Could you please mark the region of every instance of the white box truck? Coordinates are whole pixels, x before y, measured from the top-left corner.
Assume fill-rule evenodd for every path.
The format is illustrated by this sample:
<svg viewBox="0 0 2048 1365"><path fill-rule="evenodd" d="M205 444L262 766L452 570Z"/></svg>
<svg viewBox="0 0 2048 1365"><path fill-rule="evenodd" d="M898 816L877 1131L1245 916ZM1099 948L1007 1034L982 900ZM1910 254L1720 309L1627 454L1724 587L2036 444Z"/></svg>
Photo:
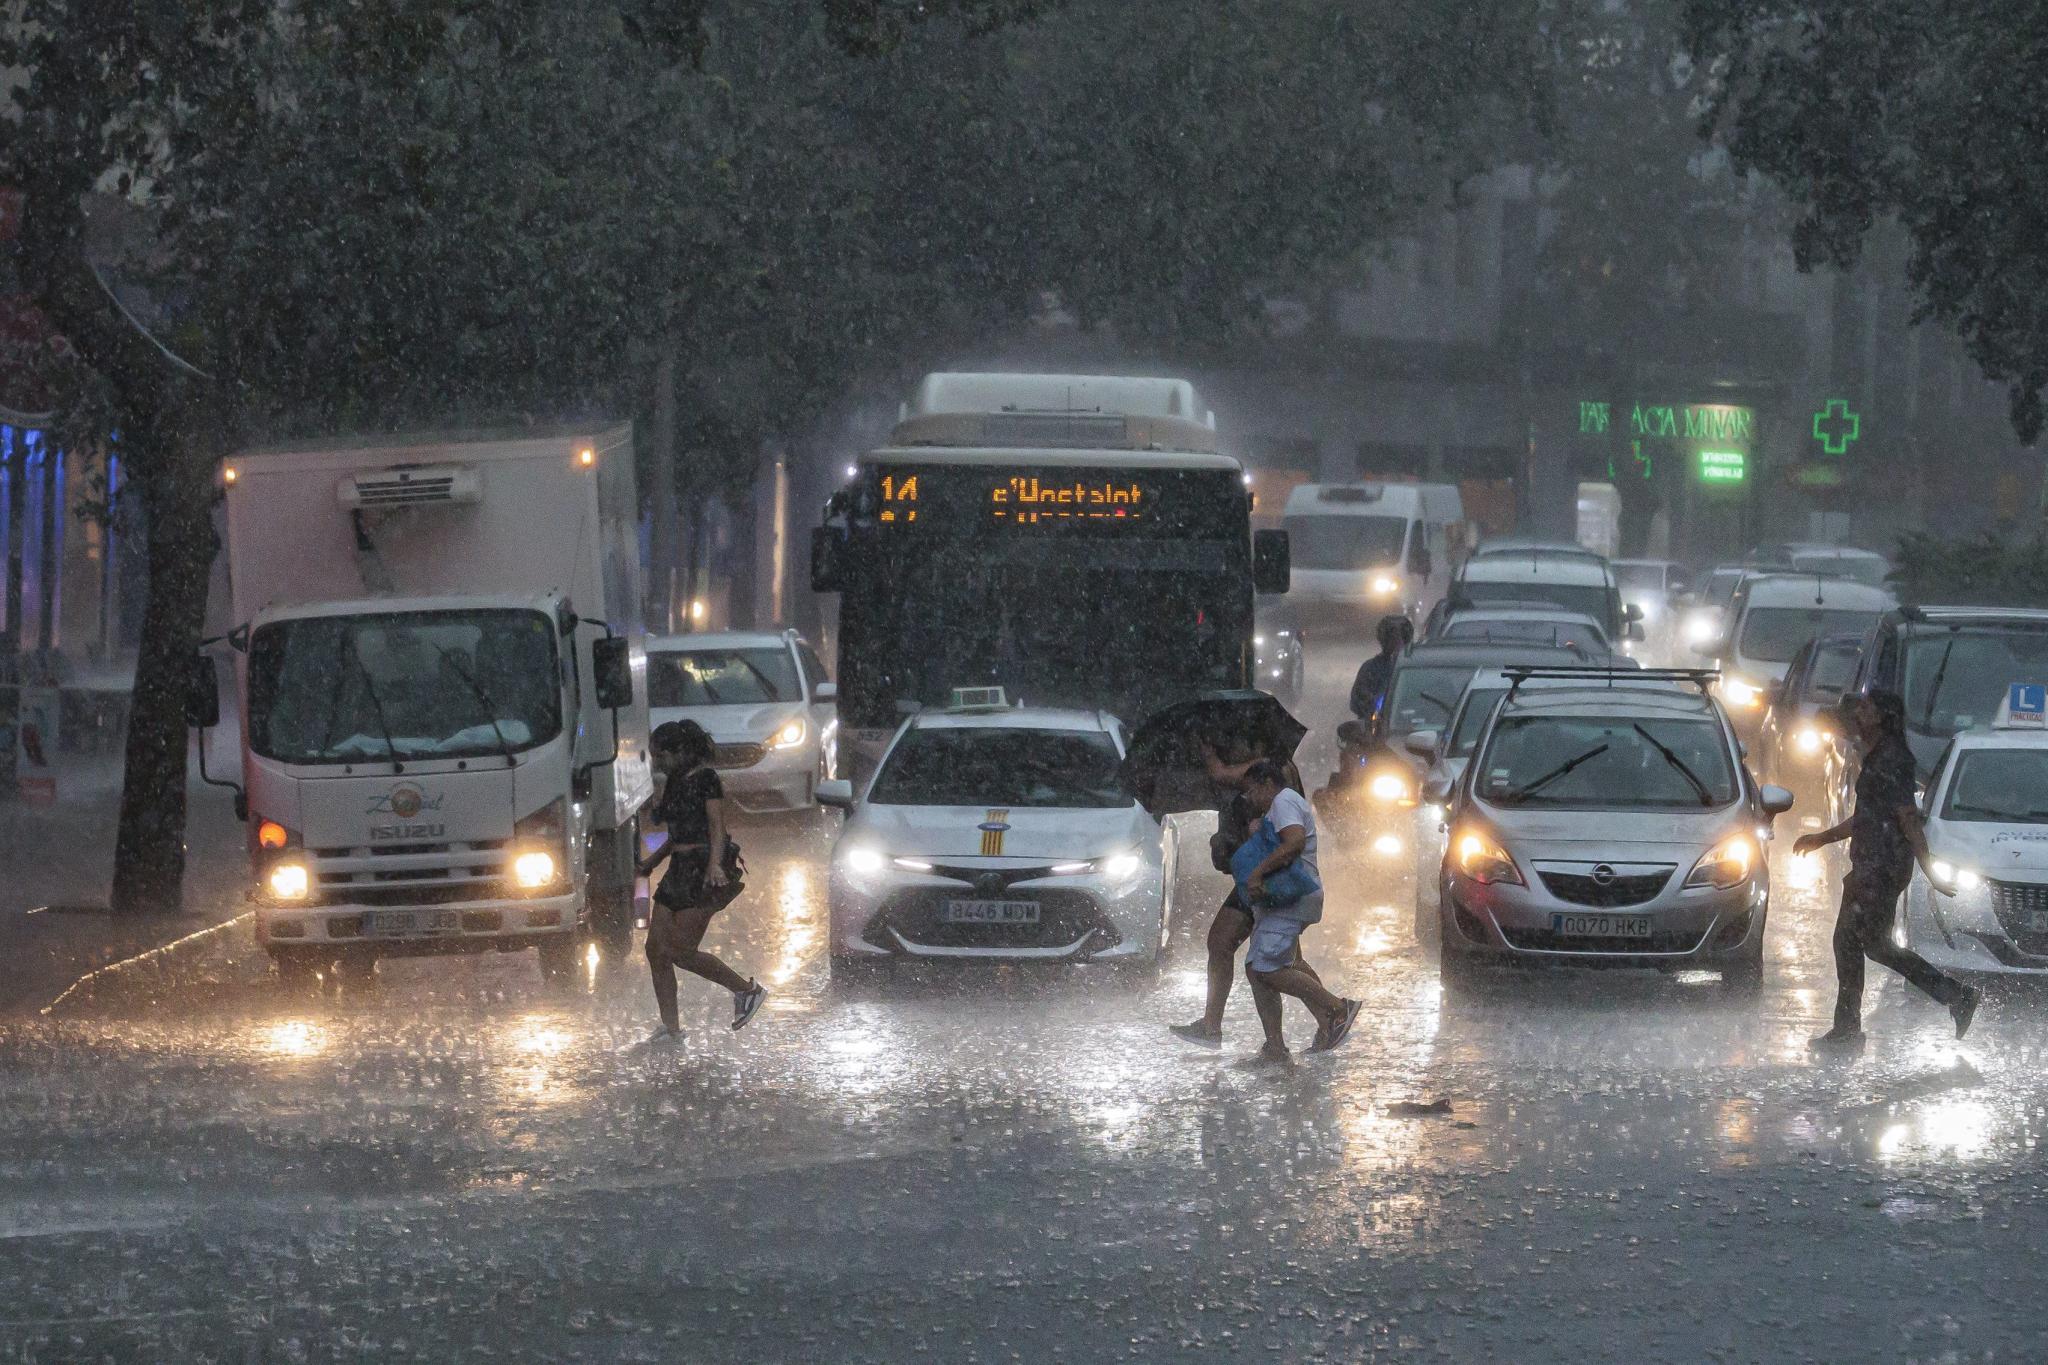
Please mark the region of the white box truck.
<svg viewBox="0 0 2048 1365"><path fill-rule="evenodd" d="M545 975L571 972L590 936L623 948L632 928L636 815L652 795L631 426L620 425L490 436L467 434L329 442L243 452L223 466L234 660L242 733L242 795L258 938L284 976L301 978L332 966L365 971L381 956L537 948Z"/></svg>

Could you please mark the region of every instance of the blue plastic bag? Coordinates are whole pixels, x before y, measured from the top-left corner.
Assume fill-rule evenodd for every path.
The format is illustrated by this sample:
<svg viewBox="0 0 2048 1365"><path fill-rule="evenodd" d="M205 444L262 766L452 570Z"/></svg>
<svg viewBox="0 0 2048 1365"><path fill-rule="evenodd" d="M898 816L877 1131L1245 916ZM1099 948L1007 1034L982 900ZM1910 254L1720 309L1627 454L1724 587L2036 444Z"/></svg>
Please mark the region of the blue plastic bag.
<svg viewBox="0 0 2048 1365"><path fill-rule="evenodd" d="M1242 899L1248 904L1254 903L1246 887L1252 873L1280 847L1280 840L1270 821L1262 818L1254 825L1250 837L1231 855L1230 866ZM1258 904L1261 908L1282 908L1294 905L1312 893L1321 889L1319 882L1296 860L1266 877Z"/></svg>

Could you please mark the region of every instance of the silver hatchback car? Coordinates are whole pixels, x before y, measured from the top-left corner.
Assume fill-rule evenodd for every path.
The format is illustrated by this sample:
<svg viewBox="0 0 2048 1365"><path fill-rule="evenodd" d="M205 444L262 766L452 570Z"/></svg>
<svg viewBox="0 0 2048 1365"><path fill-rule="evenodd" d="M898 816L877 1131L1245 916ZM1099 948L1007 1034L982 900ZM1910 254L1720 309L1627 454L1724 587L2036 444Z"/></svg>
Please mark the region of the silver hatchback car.
<svg viewBox="0 0 2048 1365"><path fill-rule="evenodd" d="M1444 798L1448 833L1439 880L1440 964L1446 989L1465 988L1487 964L1714 969L1732 992L1752 995L1760 988L1769 894L1767 847L1771 818L1791 807L1789 792L1754 784L1725 714L1708 692L1715 675L1696 670L1509 670L1510 691L1498 701L1464 773Z"/></svg>

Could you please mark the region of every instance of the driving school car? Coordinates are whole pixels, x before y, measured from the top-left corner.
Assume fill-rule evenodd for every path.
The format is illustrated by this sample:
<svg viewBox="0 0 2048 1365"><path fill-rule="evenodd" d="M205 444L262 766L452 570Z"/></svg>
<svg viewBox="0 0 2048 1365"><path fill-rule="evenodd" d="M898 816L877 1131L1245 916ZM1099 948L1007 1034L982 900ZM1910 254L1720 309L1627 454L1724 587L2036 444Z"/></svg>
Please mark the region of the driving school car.
<svg viewBox="0 0 2048 1365"><path fill-rule="evenodd" d="M819 800L849 813L832 855L828 886L831 970L835 979L864 975L907 961L1118 963L1153 968L1163 953L1170 916L1172 869L1159 822L1137 803L1123 779L1125 739L1120 722L1103 713L1008 706L997 689L976 689L945 710L920 713L903 723L863 792L839 780L820 784Z"/></svg>
<svg viewBox="0 0 2048 1365"><path fill-rule="evenodd" d="M1928 787L1925 831L1935 874L1954 895L1937 895L1924 870L1915 871L1896 932L1899 940L1945 971L2011 976L2048 975L2048 737L2039 705L2048 694L2034 688L2035 709L2021 708L2016 719L2010 697L1991 726L1958 733L1936 768Z"/></svg>
<svg viewBox="0 0 2048 1365"><path fill-rule="evenodd" d="M1715 675L1695 671L1510 669L1510 693L1499 702L1454 793L1425 792L1425 800L1447 795L1449 836L1440 876L1440 967L1445 989L1463 989L1485 966L1564 966L1714 969L1731 991L1749 995L1760 988L1769 900L1768 821L1790 807L1789 793L1751 782L1724 712L1706 692ZM1519 685L1539 676L1549 685L1540 690Z"/></svg>

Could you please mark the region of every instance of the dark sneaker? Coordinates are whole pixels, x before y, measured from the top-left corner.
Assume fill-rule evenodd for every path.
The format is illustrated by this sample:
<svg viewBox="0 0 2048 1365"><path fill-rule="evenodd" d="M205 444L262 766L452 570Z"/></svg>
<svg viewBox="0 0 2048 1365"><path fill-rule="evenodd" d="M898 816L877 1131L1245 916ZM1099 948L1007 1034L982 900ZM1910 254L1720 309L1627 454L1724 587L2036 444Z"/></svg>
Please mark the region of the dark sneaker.
<svg viewBox="0 0 2048 1365"><path fill-rule="evenodd" d="M1825 1033L1809 1040L1808 1048L1817 1053L1828 1053L1844 1055L1860 1053L1865 1046L1866 1036L1860 1028L1845 1028L1838 1026Z"/></svg>
<svg viewBox="0 0 2048 1365"><path fill-rule="evenodd" d="M1320 1033L1316 1042L1311 1047L1310 1051L1332 1051L1345 1041L1353 1027L1361 1009L1361 1001L1346 999L1342 1004L1339 1015Z"/></svg>
<svg viewBox="0 0 2048 1365"><path fill-rule="evenodd" d="M731 1027L734 1032L745 1027L759 1009L765 998L765 989L759 985L758 981L752 981L747 990L734 995L734 1017Z"/></svg>
<svg viewBox="0 0 2048 1365"><path fill-rule="evenodd" d="M1956 1036L1960 1041L1967 1033L1982 999L1982 991L1976 988L1966 986L1963 988L1966 993L1949 1007L1955 1026Z"/></svg>
<svg viewBox="0 0 2048 1365"><path fill-rule="evenodd" d="M1188 1023L1171 1025L1168 1030L1177 1037L1185 1041L1209 1048L1220 1048L1222 1040L1221 1028L1212 1031L1201 1020Z"/></svg>

